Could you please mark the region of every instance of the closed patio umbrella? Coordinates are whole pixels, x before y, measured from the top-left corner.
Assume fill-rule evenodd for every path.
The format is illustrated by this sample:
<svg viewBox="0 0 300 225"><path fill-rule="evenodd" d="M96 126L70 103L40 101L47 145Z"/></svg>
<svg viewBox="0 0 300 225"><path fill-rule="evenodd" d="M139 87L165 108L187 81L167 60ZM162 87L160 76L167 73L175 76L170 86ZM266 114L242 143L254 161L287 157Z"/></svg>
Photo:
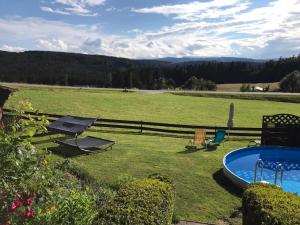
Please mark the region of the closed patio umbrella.
<svg viewBox="0 0 300 225"><path fill-rule="evenodd" d="M233 129L234 123L234 118L233 120L234 116L234 103L231 103L230 105L229 116L227 124L229 130L228 133L228 138L229 136L229 132L232 127Z"/></svg>

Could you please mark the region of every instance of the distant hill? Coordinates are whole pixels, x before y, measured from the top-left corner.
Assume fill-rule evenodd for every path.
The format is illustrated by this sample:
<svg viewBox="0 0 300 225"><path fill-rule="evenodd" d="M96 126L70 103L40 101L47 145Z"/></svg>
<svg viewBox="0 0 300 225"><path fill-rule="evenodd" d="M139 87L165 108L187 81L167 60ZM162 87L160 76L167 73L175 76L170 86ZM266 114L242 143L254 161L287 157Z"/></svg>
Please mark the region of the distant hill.
<svg viewBox="0 0 300 225"><path fill-rule="evenodd" d="M171 57L168 57L164 58L159 58L156 60L172 63L178 63L197 62L246 62L263 63L267 61L268 60L260 59L245 58L229 57L185 57L179 58Z"/></svg>
<svg viewBox="0 0 300 225"><path fill-rule="evenodd" d="M287 74L295 70L300 70L300 56L267 61L254 59L227 57L209 57L195 58L191 57L181 58L165 58L146 60L148 59L132 59L113 57L101 55L92 55L72 53L40 51L28 51L19 53L0 51L0 81L7 82L17 82L56 85L67 85L105 87L127 88L158 89L177 87L182 87L189 78L194 77L213 81L218 84L231 83L255 83L278 82Z"/></svg>

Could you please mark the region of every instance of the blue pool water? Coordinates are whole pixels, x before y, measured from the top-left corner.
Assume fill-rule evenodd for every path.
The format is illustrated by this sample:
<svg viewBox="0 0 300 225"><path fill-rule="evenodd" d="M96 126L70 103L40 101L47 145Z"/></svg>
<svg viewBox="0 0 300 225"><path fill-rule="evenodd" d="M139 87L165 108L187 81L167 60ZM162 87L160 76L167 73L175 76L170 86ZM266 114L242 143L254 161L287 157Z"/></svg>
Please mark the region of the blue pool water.
<svg viewBox="0 0 300 225"><path fill-rule="evenodd" d="M226 176L234 182L241 186L245 186L246 183L253 183L255 170L255 166L256 162L260 159L264 162L263 175L263 180L267 182L274 183L276 166L281 163L284 169L282 187L284 191L295 193L300 197L300 149L295 148L281 147L251 147L249 148L245 148L234 151L228 154L224 158L224 171ZM260 181L260 169L257 169L257 177ZM278 184L280 183L278 178Z"/></svg>

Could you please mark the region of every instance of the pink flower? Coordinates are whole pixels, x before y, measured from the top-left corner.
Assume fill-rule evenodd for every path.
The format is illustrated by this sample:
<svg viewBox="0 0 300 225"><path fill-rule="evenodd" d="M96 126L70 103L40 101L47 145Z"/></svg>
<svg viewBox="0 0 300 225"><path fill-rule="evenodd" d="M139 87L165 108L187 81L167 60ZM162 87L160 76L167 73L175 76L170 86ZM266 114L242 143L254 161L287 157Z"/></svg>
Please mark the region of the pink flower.
<svg viewBox="0 0 300 225"><path fill-rule="evenodd" d="M23 215L25 218L30 218L34 217L35 213L32 209L26 209L26 210Z"/></svg>
<svg viewBox="0 0 300 225"><path fill-rule="evenodd" d="M30 206L32 204L33 200L33 196L31 194L27 200L26 199L26 204L24 205Z"/></svg>
<svg viewBox="0 0 300 225"><path fill-rule="evenodd" d="M13 211L15 210L22 205L22 201L20 199L16 199L11 205L10 209Z"/></svg>

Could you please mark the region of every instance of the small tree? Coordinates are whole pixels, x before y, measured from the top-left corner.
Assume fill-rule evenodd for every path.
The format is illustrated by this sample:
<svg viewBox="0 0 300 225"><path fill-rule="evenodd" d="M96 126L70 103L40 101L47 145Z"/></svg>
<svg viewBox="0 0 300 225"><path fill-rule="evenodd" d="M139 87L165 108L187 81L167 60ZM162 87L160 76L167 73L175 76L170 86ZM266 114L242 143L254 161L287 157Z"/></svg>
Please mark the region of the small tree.
<svg viewBox="0 0 300 225"><path fill-rule="evenodd" d="M182 87L184 88L182 89L197 90L210 90L212 91L217 89L217 88L216 84L212 81L203 79L203 78L198 79L198 78L194 76L192 77L191 77L186 81Z"/></svg>
<svg viewBox="0 0 300 225"><path fill-rule="evenodd" d="M240 86L240 91L243 92L247 92L251 91L251 89L250 84L243 83L241 87Z"/></svg>
<svg viewBox="0 0 300 225"><path fill-rule="evenodd" d="M183 88L184 89L196 90L198 88L199 82L198 78L194 76L191 77L184 83Z"/></svg>
<svg viewBox="0 0 300 225"><path fill-rule="evenodd" d="M280 85L280 90L284 92L300 92L300 72L298 71L293 71L285 76L280 82L279 87Z"/></svg>
<svg viewBox="0 0 300 225"><path fill-rule="evenodd" d="M264 92L269 92L271 87L269 84L264 88Z"/></svg>

